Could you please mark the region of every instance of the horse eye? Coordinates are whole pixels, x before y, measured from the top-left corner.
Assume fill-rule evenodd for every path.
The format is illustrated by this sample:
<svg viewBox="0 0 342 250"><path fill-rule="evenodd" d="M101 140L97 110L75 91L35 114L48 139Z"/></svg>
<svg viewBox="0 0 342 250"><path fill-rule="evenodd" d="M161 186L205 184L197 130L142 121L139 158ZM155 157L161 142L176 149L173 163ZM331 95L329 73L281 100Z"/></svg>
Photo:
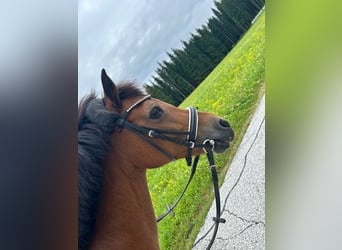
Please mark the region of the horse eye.
<svg viewBox="0 0 342 250"><path fill-rule="evenodd" d="M163 111L160 107L154 107L151 111L149 116L151 120L152 119L160 119L162 117Z"/></svg>

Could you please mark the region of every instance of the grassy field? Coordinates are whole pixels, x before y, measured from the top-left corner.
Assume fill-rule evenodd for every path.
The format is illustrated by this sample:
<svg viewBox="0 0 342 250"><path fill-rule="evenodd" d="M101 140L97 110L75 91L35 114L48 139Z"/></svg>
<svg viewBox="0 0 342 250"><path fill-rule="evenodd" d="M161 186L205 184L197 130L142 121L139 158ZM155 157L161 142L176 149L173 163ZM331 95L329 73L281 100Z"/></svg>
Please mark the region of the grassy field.
<svg viewBox="0 0 342 250"><path fill-rule="evenodd" d="M219 173L220 185L249 123L258 101L264 92L265 62L265 14L263 13L234 48L195 91L182 103L180 107L195 106L201 111L212 112L228 120L233 128L236 136L233 143L225 154L216 154L215 158ZM160 245L162 250L173 249L190 249L204 221L205 217L213 199L213 191L210 172L207 165L206 157L202 156L195 176L187 192L175 210L176 217L169 216L158 224ZM156 214L159 215L166 210L166 205L173 203L186 184L190 171L183 159L160 168L148 171L148 182Z"/></svg>

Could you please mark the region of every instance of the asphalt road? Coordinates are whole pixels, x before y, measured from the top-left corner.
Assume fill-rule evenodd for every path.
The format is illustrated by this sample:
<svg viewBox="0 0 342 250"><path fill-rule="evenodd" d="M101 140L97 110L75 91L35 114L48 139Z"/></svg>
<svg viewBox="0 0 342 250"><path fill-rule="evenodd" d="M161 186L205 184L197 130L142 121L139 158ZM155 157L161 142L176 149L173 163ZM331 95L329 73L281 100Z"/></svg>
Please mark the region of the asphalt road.
<svg viewBox="0 0 342 250"><path fill-rule="evenodd" d="M264 95L254 115L243 139L227 173L223 184L220 189L222 218L226 219L226 223L220 223L216 239L211 249L220 250L229 249L265 249L265 97ZM212 219L215 215L215 200L209 211L205 222L198 235L193 248L201 250L206 248L212 236L212 230L208 234L208 230L212 229L214 224Z"/></svg>

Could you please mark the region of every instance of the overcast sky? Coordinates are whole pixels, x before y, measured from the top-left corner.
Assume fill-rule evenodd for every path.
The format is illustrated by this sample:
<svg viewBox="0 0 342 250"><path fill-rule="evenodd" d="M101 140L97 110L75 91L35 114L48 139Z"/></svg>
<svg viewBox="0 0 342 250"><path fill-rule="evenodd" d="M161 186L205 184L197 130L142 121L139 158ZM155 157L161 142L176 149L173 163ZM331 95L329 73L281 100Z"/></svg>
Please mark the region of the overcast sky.
<svg viewBox="0 0 342 250"><path fill-rule="evenodd" d="M214 0L78 0L78 69L79 85L78 89L79 98L89 93L91 89L94 89L101 94L100 71L103 67L116 83L121 80L135 80L140 83L146 83L157 67L157 63L167 58L166 52L181 46L180 40L188 40L190 34L202 25L213 14L211 9L214 5Z"/></svg>

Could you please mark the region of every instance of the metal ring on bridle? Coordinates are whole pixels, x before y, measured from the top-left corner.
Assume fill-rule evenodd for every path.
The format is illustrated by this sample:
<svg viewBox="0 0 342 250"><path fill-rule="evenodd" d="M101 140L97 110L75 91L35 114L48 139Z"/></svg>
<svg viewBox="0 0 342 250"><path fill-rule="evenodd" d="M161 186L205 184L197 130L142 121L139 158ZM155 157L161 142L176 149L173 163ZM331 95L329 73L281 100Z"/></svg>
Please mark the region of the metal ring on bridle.
<svg viewBox="0 0 342 250"><path fill-rule="evenodd" d="M208 139L204 140L202 144L205 145L202 148L205 153L208 153L208 151L214 151L215 145L215 141L212 139Z"/></svg>

